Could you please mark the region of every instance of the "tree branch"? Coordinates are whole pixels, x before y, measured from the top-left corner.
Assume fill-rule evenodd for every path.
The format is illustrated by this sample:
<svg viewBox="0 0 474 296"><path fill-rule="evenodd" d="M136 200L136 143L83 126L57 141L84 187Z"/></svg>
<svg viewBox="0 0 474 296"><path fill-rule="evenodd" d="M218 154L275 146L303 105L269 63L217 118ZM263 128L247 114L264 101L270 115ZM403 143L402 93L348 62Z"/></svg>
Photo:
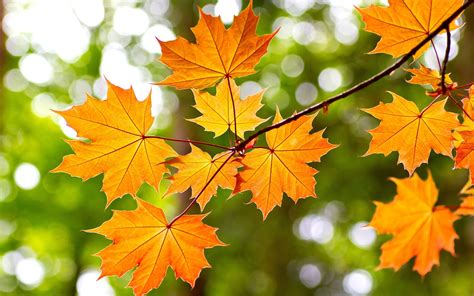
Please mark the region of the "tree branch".
<svg viewBox="0 0 474 296"><path fill-rule="evenodd" d="M425 38L405 55L391 66L368 79L337 95L322 102L314 105L291 116L277 123L262 129L256 132L235 147L237 151L241 150L251 141L261 135L269 131L280 127L298 119L303 116L324 108L335 102L347 97L366 88L381 79L391 74L395 70L402 66L413 55L443 30L449 30L449 24L453 21L465 10L472 4L474 3L474 0L467 0L464 4L445 20L438 28L433 31Z"/></svg>
<svg viewBox="0 0 474 296"><path fill-rule="evenodd" d="M447 91L447 88L445 84L446 76L447 65L449 60L449 56L451 47L451 33L448 25L446 28L447 39L447 43L445 55L443 62L442 72L441 77L441 84L442 92L444 95Z"/></svg>

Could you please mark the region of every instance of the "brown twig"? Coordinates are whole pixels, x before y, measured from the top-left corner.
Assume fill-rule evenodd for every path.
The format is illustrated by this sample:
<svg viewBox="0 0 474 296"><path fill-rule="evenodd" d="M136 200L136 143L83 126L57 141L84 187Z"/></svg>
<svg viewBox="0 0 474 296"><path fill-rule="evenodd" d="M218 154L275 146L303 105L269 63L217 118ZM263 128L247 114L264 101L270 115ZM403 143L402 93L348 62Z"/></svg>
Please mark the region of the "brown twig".
<svg viewBox="0 0 474 296"><path fill-rule="evenodd" d="M468 117L471 121L473 120L469 113L465 110L461 104L452 96L452 95L448 90L448 98L453 101L454 104Z"/></svg>
<svg viewBox="0 0 474 296"><path fill-rule="evenodd" d="M451 15L438 27L400 59L391 66L368 79L337 95L297 113L277 123L262 129L256 132L236 146L236 150L241 150L248 143L259 136L269 131L280 127L298 119L305 115L310 114L327 106L333 103L349 96L366 88L381 79L391 74L395 70L402 66L413 55L442 31L449 27L450 23L455 20L458 16L472 4L474 3L474 0L468 0Z"/></svg>
<svg viewBox="0 0 474 296"><path fill-rule="evenodd" d="M447 88L445 83L446 77L447 63L448 65L450 51L451 47L451 33L448 25L446 28L447 40L447 45L445 55L443 62L441 78L441 86L442 92L444 95L447 91Z"/></svg>

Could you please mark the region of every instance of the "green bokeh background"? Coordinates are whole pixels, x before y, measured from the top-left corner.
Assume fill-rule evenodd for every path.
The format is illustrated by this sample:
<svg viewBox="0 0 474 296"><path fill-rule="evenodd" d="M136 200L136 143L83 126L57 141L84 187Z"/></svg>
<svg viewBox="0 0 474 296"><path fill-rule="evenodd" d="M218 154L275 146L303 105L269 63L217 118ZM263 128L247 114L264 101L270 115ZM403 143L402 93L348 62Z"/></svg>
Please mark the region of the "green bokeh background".
<svg viewBox="0 0 474 296"><path fill-rule="evenodd" d="M474 295L474 219L464 218L454 224L460 238L456 243L456 258L445 252L441 252L441 266L436 268L423 279L411 270L412 261L397 272L391 270L376 270L381 245L389 236L378 236L374 244L364 249L351 242L348 233L355 223L370 220L375 208L372 201L390 201L395 193L395 187L387 178L408 176L400 165L396 165L397 155L360 157L366 152L370 138L365 131L376 126L378 122L359 110L392 99L385 91L390 90L415 101L420 107L427 105L431 98L426 96L422 87L406 84L407 73L399 69L391 76L343 101L331 105L327 113L319 114L314 124L316 130L326 128L325 136L340 146L314 165L320 172L316 175L318 199L309 198L294 204L285 196L281 208L276 208L264 221L254 205L246 203L250 200L250 193L239 194L228 201L229 191L222 190L206 208L206 212L212 211L205 223L219 228L218 235L229 247L219 247L205 251L213 269L204 269L193 290L180 280L175 280L171 270L160 288L149 295L344 295L349 293L344 287L344 277L355 270L366 270L372 278L372 295ZM32 47L23 55L39 52L54 65L55 77L62 77L61 83L54 81L44 86L29 82L21 91L13 91L2 83L0 102L0 232L0 295L76 295L76 281L85 270L98 270L101 261L92 255L110 243L100 236L80 231L96 227L111 217L111 209L133 209L137 205L129 195L118 200L105 210L105 195L100 192L102 175L85 182L67 175L49 173L71 150L64 141L66 137L53 114L42 117L33 112L32 101L38 94L49 93L54 97L56 106L64 107L74 102L70 97L70 86L76 79L82 79L91 85L100 75L101 52L105 45L101 35L112 30L113 15L119 5L141 8L150 15L150 2L111 1L105 0L105 20L98 26L90 29L91 37L90 48L76 61L67 64L51 53L43 53ZM255 81L268 88L264 101L267 105L258 113L263 117L271 117L277 104L284 117L304 108L295 100L295 91L301 82L310 82L318 87L318 102L376 73L395 61L387 55L366 55L375 45L378 37L360 30L358 41L351 45L340 44L334 36L335 25L329 16L331 5L318 1L302 15L294 16L273 2L256 0L254 6L261 18L257 29L260 34L271 32L275 20L280 17L325 25L327 41L323 44L315 41L302 46L292 38L277 38L270 44L268 52L257 67L258 72L236 82ZM190 91L178 91L163 86L162 97L165 111L158 116L155 133L160 135L212 141L212 135L184 119L197 116ZM459 204L458 193L467 179L467 170L453 170L453 160L432 153L429 166L424 165L416 171L424 177L431 171L440 191L439 203L453 205ZM474 8L464 15L466 23L460 31L459 54L448 66L453 78L461 84L471 82L474 76L472 41L474 37ZM191 28L198 20L197 6L214 5L216 1L181 1L170 1L168 11L162 17L176 34L192 40ZM44 267L45 275L40 285L32 287L27 286L6 270L8 254L13 253L39 260ZM317 215L332 222L335 235L325 244L300 239L296 234L298 222L307 215ZM185 206L189 195L173 196L164 199L147 184L140 191L139 196L162 208L170 219ZM39 183L33 190L23 190L16 185L14 178L15 169L24 162L34 164L42 175ZM327 67L337 68L343 75L343 85L333 93L325 91L318 86L318 74ZM304 71L296 77L287 77L279 65L288 54L300 55L304 62ZM306 264L315 264L322 273L321 283L308 289L300 280L300 269ZM18 67L21 56L14 56L4 49L7 37L4 33L0 63L2 76ZM114 277L107 279L117 295L132 295L131 289L125 287L131 277L129 272L122 278ZM159 81L171 72L154 58L144 65L152 74L152 81ZM4 15L13 9L27 9L28 1L5 0L3 6ZM141 36L120 40L131 60ZM181 154L190 150L187 145L174 145ZM215 141L225 145L228 137L224 136ZM160 23L161 19L151 18L151 24ZM357 25L361 27L358 14L354 12ZM456 111L455 105L447 104L450 110ZM162 121L169 122L163 129Z"/></svg>

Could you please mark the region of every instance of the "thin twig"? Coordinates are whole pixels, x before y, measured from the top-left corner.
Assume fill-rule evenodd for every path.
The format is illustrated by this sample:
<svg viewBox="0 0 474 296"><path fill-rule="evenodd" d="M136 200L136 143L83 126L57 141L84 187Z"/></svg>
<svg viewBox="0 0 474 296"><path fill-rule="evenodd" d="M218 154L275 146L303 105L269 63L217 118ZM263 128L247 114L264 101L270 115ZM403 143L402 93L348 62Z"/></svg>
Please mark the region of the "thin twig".
<svg viewBox="0 0 474 296"><path fill-rule="evenodd" d="M339 94L324 101L299 112L277 123L262 129L256 132L235 147L237 151L241 150L251 141L261 135L269 131L280 127L298 119L305 115L310 114L327 106L333 103L349 96L366 88L381 79L391 74L395 70L402 66L406 61L426 44L429 42L443 30L449 27L450 23L455 20L458 16L472 4L474 3L474 0L468 0L442 23L438 28L433 31L425 38L400 59L396 63L368 79Z"/></svg>
<svg viewBox="0 0 474 296"><path fill-rule="evenodd" d="M442 70L442 67L438 52L434 43L432 39L430 42L432 46L435 53L435 54L437 60L439 72L440 71Z"/></svg>
<svg viewBox="0 0 474 296"><path fill-rule="evenodd" d="M461 104L455 99L449 91L448 92L448 98L452 100L457 107L472 121L473 120L469 113L465 110Z"/></svg>
<svg viewBox="0 0 474 296"><path fill-rule="evenodd" d="M192 140L184 139L180 139L172 138L157 136L143 136L143 138L155 138L169 141L178 142L191 143L197 145L204 145L218 148L231 151L232 150L234 150L232 148L216 144L205 142Z"/></svg>
<svg viewBox="0 0 474 296"><path fill-rule="evenodd" d="M448 25L447 27L446 25L447 41L447 45L445 55L443 62L442 72L441 77L441 84L442 92L443 94L447 92L447 89L445 84L446 76L447 65L449 60L449 56L451 45L451 33Z"/></svg>
<svg viewBox="0 0 474 296"><path fill-rule="evenodd" d="M457 86L451 90L455 90L467 88L472 87L470 86L474 85L474 82L473 82L459 86Z"/></svg>
<svg viewBox="0 0 474 296"><path fill-rule="evenodd" d="M169 228L180 218L187 213L187 212L197 201L204 191L221 170L224 166L235 153L235 151L229 152L229 155L218 168L216 171L206 183L199 193L194 197L185 209L170 222L167 226Z"/></svg>
<svg viewBox="0 0 474 296"><path fill-rule="evenodd" d="M234 99L230 81L230 76L228 75L226 75L226 77L228 84L229 91L232 103L233 113L234 128L235 140L235 144L233 145L237 145L238 143L237 123L236 116L236 111Z"/></svg>

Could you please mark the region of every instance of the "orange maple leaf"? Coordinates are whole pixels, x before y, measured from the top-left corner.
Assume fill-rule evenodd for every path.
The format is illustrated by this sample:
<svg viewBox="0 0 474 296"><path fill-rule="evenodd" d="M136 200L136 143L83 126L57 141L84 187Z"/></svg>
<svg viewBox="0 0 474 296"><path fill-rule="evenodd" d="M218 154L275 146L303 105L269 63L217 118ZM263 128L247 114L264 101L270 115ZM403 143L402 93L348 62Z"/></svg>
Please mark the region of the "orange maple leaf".
<svg viewBox="0 0 474 296"><path fill-rule="evenodd" d="M267 120L261 118L256 115L257 111L262 107L261 101L264 91L257 93L240 100L240 91L234 80L230 79L229 81L223 80L217 85L216 96L211 95L210 93L192 89L196 103L195 108L203 115L189 120L205 128L206 131L214 132L216 137L222 135L229 129L235 133L235 129L233 112L234 104L235 108L238 136L243 139L245 131L251 131ZM230 95L231 91L233 95Z"/></svg>
<svg viewBox="0 0 474 296"><path fill-rule="evenodd" d="M227 152L221 153L211 158L211 156L194 145L191 145L192 151L185 155L173 159L167 162L179 171L169 178L172 181L168 189L167 195L179 192L183 192L190 188L192 189L192 198L199 194L198 202L202 210L209 201L217 192L218 187L226 189L234 189L236 185L236 180L237 170L241 165L237 160L225 161L233 152Z"/></svg>
<svg viewBox="0 0 474 296"><path fill-rule="evenodd" d="M258 17L252 12L252 0L248 7L240 14L234 18L233 25L227 30L219 17L215 17L206 14L200 9L200 19L198 23L192 30L196 39L196 44L190 43L182 37L172 41L159 41L162 49L161 61L173 70L173 74L157 84L174 86L179 89L193 88L200 89L212 86L225 77L240 77L249 75L255 72L254 68L262 56L266 53L268 45L276 32L261 36L255 35Z"/></svg>
<svg viewBox="0 0 474 296"><path fill-rule="evenodd" d="M316 197L314 176L318 171L306 164L310 162L319 162L321 157L337 146L329 143L322 135L324 130L311 134L312 123L316 115L303 116L299 119L266 133L266 139L268 147L259 147L246 154L242 161L244 168L238 175L238 184L235 192L250 190L253 196L251 201L255 203L262 213L265 219L270 211L276 206L281 206L283 192L287 194L293 201L311 196ZM277 109L274 123L281 121L282 117Z"/></svg>
<svg viewBox="0 0 474 296"><path fill-rule="evenodd" d="M412 84L427 85L431 85L434 90L438 89L441 83L442 77L439 71L431 69L421 64L417 70L416 68L412 69L405 70L413 75L410 80L406 81ZM450 74L446 74L445 79L445 83L449 85L454 83L453 82L450 77Z"/></svg>
<svg viewBox="0 0 474 296"><path fill-rule="evenodd" d="M469 96L463 100L464 110L469 114L470 118L464 113L464 120L462 125L456 130L454 134L456 151L455 164L455 168L465 168L469 169L471 177L471 182L474 182L474 122L471 118L474 118L474 85L469 90Z"/></svg>
<svg viewBox="0 0 474 296"><path fill-rule="evenodd" d="M470 196L465 198L464 198L460 206L456 211L455 213L458 215L469 215L474 216L474 196Z"/></svg>
<svg viewBox="0 0 474 296"><path fill-rule="evenodd" d="M438 196L438 191L430 173L425 182L416 174L408 179L390 179L397 185L397 194L392 202L386 204L375 201L376 211L370 224L380 234L392 234L393 238L382 245L382 252L379 268L392 268L396 270L409 261L412 257L416 257L413 269L423 276L429 272L434 265L439 265L439 252L444 249L454 255L454 241L458 237L452 225L459 217L444 206L435 206Z"/></svg>
<svg viewBox="0 0 474 296"><path fill-rule="evenodd" d="M123 89L108 82L107 100L99 100L89 96L84 104L58 113L66 119L68 125L77 131L78 136L88 139L92 142L85 142L76 140L68 142L76 154L64 156L63 162L52 172L64 172L86 180L104 172L103 189L107 197L107 206L115 199L128 193L134 196L145 181L158 190L159 185L163 175L167 170L164 163L165 159L176 156L175 151L161 139L145 137L146 133L153 123L153 118L151 114L151 94L143 101L138 101L132 89Z"/></svg>
<svg viewBox="0 0 474 296"><path fill-rule="evenodd" d="M453 13L463 4L464 0L433 0L417 1L395 0L389 0L389 7L385 7L373 5L363 9L357 8L361 14L362 18L366 25L365 30L382 36L376 47L371 53L386 53L396 57L403 55L407 53L436 29ZM422 55L429 47L429 42L415 54L415 59ZM452 30L458 27L453 22L450 27Z"/></svg>
<svg viewBox="0 0 474 296"><path fill-rule="evenodd" d="M219 246L224 246L215 233L217 229L209 226L201 222L206 215L185 215L179 218L175 223L170 226L166 219L162 210L144 201L137 199L138 205L137 209L129 211L115 211L111 219L105 222L99 227L88 231L108 237L113 243L97 254L102 259L101 272L101 277L113 275L121 276L128 271L137 266L129 285L134 291L135 295L143 295L152 289L159 287L169 267L173 269L177 278L179 277L193 286L202 269L210 266L204 255L204 249Z"/></svg>
<svg viewBox="0 0 474 296"><path fill-rule="evenodd" d="M408 101L397 94L391 93L393 99L393 103L381 103L377 106L372 108L363 110L381 121L378 127L369 131L372 136L369 148L364 156L376 153L380 153L386 156L394 151L398 151L399 155L399 159L398 163L402 163L405 169L411 174L423 163L427 163L431 150L434 150L436 153L452 157L453 143L453 137L452 132L459 124L456 113L447 112L444 108L446 100L434 103L420 112L415 103Z"/></svg>
<svg viewBox="0 0 474 296"><path fill-rule="evenodd" d="M474 130L465 130L463 131L459 131L458 134L461 137L462 141L456 149L455 168L468 168L471 174L471 178L474 182L474 175L473 177L474 169Z"/></svg>

